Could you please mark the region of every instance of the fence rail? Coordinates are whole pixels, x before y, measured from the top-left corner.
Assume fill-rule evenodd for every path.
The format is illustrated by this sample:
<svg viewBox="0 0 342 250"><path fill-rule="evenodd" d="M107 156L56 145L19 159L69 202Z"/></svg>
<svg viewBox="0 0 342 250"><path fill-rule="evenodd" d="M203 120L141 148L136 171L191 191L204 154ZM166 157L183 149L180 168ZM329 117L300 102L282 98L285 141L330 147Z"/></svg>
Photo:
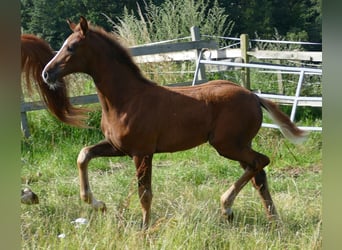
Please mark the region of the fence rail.
<svg viewBox="0 0 342 250"><path fill-rule="evenodd" d="M322 70L318 69L298 67L283 67L272 65L252 64L248 62L248 57L253 56L260 59L268 59L272 58L297 60L322 61L322 52L297 52L293 51L289 52L261 51L245 51L249 47L243 44L240 49L219 49L217 43L212 40L200 40L199 28L191 27L191 37L193 41L168 44L163 44L159 43L150 45L131 47L130 51L136 62L139 63L169 61L196 61L196 68L194 71L194 79L192 85L204 82L206 78L204 64L212 64L243 68L245 69L254 68L274 70L278 73L280 71L300 75L295 96L276 95L264 94L260 93L259 95L277 102L293 105L291 116L293 121L297 106L305 106L322 107L322 97L310 97L300 96L300 92L303 81L304 74L322 74ZM21 112L22 130L27 138L30 134L27 118L27 112L44 109L46 108L45 104L40 101L26 102L22 101L21 108ZM91 94L89 95L70 97L71 103L75 105L81 105L94 103L98 102L97 94ZM216 61L228 58L242 58L245 63L240 63L224 61ZM309 127L304 129L321 131L323 128ZM277 127L272 124L262 124L266 127ZM202 59L203 56L210 59ZM191 86L191 82L186 84Z"/></svg>

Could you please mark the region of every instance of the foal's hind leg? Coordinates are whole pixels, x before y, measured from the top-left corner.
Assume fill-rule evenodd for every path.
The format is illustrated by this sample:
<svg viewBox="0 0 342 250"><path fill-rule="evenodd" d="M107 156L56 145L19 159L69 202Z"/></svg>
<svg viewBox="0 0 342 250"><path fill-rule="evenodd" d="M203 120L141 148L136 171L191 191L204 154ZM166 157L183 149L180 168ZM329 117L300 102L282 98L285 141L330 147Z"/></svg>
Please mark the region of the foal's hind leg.
<svg viewBox="0 0 342 250"><path fill-rule="evenodd" d="M270 220L273 219L277 219L278 217L275 206L272 199L271 195L269 191L266 173L263 168L261 171L257 172L255 176L251 179L253 185L258 192L262 200L262 202L266 210L267 216ZM240 162L241 165L243 169L249 168L248 167L248 166L242 162Z"/></svg>
<svg viewBox="0 0 342 250"><path fill-rule="evenodd" d="M266 210L267 215L270 220L277 219L278 219L278 215L269 190L267 180L266 172L264 170L260 170L252 179L253 186L257 189L260 196L262 200L262 202Z"/></svg>
<svg viewBox="0 0 342 250"><path fill-rule="evenodd" d="M96 200L91 191L88 176L88 164L90 160L97 157L116 156L121 156L126 155L118 150L111 144L105 140L97 144L90 146L84 147L80 152L77 159L77 164L79 172L80 186L80 196L82 200L91 205L94 209L103 211L107 210L104 202Z"/></svg>
<svg viewBox="0 0 342 250"><path fill-rule="evenodd" d="M241 177L221 196L221 208L222 214L228 218L228 220L232 220L233 218L232 206L235 199L238 194L241 190L247 183L249 181L260 171L267 165L269 164L269 158L266 156L254 151L249 147L247 147L242 150L238 151L238 150L233 151L233 150L229 152L229 154L225 153L225 154L219 151L220 154L227 157L231 159L238 160L239 162L243 162L244 169L245 171Z"/></svg>

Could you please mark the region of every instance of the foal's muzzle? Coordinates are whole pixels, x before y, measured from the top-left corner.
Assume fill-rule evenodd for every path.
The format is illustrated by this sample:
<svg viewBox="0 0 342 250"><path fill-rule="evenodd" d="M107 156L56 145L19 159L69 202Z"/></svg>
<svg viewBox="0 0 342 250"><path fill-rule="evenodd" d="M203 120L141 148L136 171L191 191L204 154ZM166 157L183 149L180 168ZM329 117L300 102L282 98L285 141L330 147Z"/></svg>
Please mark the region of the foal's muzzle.
<svg viewBox="0 0 342 250"><path fill-rule="evenodd" d="M51 72L53 71L49 71L45 69L42 72L42 77L45 83L49 84L53 84L57 82L57 80L56 73Z"/></svg>

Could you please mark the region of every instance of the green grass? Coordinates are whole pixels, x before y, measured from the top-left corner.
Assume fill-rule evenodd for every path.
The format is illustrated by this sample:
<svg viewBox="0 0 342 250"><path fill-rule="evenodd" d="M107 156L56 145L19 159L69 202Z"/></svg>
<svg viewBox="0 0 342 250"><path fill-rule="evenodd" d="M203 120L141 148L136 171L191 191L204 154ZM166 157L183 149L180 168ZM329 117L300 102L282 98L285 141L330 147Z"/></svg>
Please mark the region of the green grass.
<svg viewBox="0 0 342 250"><path fill-rule="evenodd" d="M95 143L102 139L99 129L80 129L69 127L58 122L45 111L29 113L32 136L29 140L22 139L22 175L23 187L29 186L39 197L40 201L38 205L22 205L21 222L22 248L27 249L321 249L322 245L322 160L322 139L320 133L312 133L307 141L301 145L294 145L285 140L277 130L261 129L253 144L255 149L268 155L272 163L266 168L269 178L270 189L282 221L280 225L269 224L257 193L249 183L241 192L234 203L235 218L232 223L225 222L220 216L220 195L242 174L242 170L237 163L219 156L213 148L206 144L190 150L171 154L155 154L153 164L153 192L151 227L146 232L140 231L141 211L136 188L135 169L130 158L99 158L91 161L89 167L89 177L94 194L97 198L106 202L109 211L104 215L96 212L80 200L76 162L79 150L84 146ZM80 217L90 220L88 224L77 227L71 222ZM95 112L91 117L90 122L96 124L99 115ZM65 238L57 238L61 234L65 234Z"/></svg>

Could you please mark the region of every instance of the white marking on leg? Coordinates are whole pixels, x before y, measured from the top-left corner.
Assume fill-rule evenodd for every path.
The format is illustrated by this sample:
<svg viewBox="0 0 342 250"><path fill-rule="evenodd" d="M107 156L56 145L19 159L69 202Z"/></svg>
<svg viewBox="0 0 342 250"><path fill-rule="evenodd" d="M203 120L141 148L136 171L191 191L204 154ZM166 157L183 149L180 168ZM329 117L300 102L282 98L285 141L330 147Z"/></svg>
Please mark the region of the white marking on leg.
<svg viewBox="0 0 342 250"><path fill-rule="evenodd" d="M85 148L83 148L79 153L77 160L77 162L81 164L82 163L85 161L87 153L85 152Z"/></svg>
<svg viewBox="0 0 342 250"><path fill-rule="evenodd" d="M236 191L235 193L236 188L234 183L221 197L221 204L222 214L226 216L231 216L233 213L232 206L236 196Z"/></svg>
<svg viewBox="0 0 342 250"><path fill-rule="evenodd" d="M236 195L235 188L236 190L235 184L234 184L221 196L221 200L222 206L223 204L225 208L227 207L231 207L235 199Z"/></svg>

